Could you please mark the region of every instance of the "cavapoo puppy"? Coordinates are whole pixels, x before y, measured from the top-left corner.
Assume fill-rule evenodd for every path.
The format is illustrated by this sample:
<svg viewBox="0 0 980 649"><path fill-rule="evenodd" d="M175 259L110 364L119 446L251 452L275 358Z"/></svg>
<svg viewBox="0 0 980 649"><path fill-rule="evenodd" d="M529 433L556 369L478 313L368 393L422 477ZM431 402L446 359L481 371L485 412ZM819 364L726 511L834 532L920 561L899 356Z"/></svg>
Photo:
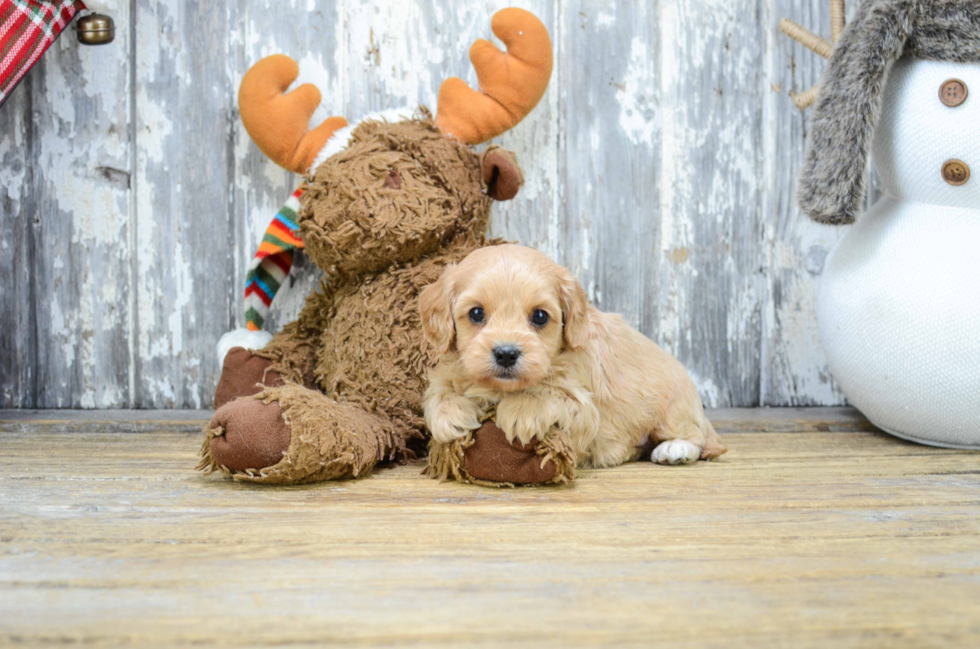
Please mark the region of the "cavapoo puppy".
<svg viewBox="0 0 980 649"><path fill-rule="evenodd" d="M705 416L695 385L681 364L652 341L627 325L620 315L602 313L587 303L585 292L570 272L534 249L515 245L500 245L478 249L424 290L419 300L425 337L442 353L439 363L430 373L424 404L426 422L434 440L447 444L478 429L488 410L509 440L542 438L555 426L569 433L581 466L608 467L636 459L647 449L654 463L681 464L719 456L727 451Z"/></svg>

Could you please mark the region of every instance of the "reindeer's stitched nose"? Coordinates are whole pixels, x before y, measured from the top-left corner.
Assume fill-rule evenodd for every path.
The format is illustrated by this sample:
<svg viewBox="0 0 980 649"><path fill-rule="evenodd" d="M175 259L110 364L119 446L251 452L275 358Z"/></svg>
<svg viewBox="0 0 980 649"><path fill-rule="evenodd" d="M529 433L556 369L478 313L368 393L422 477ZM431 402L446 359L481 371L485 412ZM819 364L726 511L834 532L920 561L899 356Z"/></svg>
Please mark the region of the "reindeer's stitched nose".
<svg viewBox="0 0 980 649"><path fill-rule="evenodd" d="M402 184L402 179L398 171L392 168L389 173L384 182L384 186L391 189L397 190L401 188Z"/></svg>
<svg viewBox="0 0 980 649"><path fill-rule="evenodd" d="M521 351L517 346L511 345L504 345L493 348L493 353L496 364L503 368L510 368L514 366L521 355Z"/></svg>

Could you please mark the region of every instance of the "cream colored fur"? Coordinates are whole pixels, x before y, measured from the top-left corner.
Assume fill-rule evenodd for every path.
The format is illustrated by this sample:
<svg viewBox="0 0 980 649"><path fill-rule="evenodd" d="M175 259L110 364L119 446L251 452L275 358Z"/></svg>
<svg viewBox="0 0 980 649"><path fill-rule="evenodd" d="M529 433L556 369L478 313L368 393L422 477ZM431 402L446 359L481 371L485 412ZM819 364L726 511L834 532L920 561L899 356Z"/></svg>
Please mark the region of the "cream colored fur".
<svg viewBox="0 0 980 649"><path fill-rule="evenodd" d="M495 421L511 440L541 438L554 426L569 431L581 465L608 468L637 458L648 440L657 443L649 459L669 465L716 457L726 451L706 416L692 380L678 361L615 314L604 314L588 304L584 291L568 271L533 249L512 244L478 249L424 290L420 300L425 337L443 353L437 366L430 372L424 405L427 426L435 440L447 443L477 429L488 410L495 407ZM493 348L502 345L518 346L522 354L509 374L494 361ZM530 317L538 308L550 316L545 326L535 326ZM475 324L468 315L474 307L483 309L484 322Z"/></svg>

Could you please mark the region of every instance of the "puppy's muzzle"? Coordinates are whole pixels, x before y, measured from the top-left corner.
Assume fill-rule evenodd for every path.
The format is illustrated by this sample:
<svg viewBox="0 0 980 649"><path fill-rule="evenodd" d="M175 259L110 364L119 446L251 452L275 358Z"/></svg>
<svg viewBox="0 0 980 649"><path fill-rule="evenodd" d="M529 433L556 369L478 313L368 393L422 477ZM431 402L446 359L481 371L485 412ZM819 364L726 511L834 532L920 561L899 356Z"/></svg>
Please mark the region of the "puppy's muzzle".
<svg viewBox="0 0 980 649"><path fill-rule="evenodd" d="M501 345L494 347L492 351L495 363L499 367L505 370L511 370L519 359L522 353L519 347L515 345Z"/></svg>

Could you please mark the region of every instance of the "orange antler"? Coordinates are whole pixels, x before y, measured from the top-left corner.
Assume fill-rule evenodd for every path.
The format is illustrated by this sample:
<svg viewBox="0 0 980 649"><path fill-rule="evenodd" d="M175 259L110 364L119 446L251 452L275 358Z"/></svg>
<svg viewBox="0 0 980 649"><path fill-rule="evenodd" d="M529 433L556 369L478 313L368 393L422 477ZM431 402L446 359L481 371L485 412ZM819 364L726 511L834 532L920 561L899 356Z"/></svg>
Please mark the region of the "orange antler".
<svg viewBox="0 0 980 649"><path fill-rule="evenodd" d="M536 105L546 90L553 66L552 44L545 26L532 14L521 9L509 8L498 12L492 17L491 26L493 33L505 43L508 52L502 52L487 40L479 39L470 47L470 59L477 72L481 92L474 91L461 79L453 77L444 81L439 92L436 122L442 132L467 144L481 143L507 131L521 121Z"/></svg>
<svg viewBox="0 0 980 649"><path fill-rule="evenodd" d="M272 55L257 62L244 74L239 93L239 107L242 120L249 135L262 152L285 169L302 174L307 173L314 160L334 131L347 125L347 121L342 117L331 117L312 130L308 130L309 120L321 100L321 94L315 86L307 83L284 95L286 90L299 74L298 64L286 55Z"/></svg>

